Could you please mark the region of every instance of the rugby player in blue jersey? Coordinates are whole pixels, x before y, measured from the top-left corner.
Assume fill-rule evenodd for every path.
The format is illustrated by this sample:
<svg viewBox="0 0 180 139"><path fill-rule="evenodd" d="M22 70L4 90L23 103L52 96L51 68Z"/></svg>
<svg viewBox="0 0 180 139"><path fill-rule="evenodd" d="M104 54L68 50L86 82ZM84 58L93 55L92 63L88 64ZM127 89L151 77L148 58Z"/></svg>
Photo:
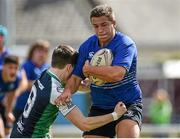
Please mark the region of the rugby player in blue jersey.
<svg viewBox="0 0 180 139"><path fill-rule="evenodd" d="M110 122L115 121L120 117L126 112L126 108L123 102L118 102L113 112L102 116L90 117L85 118L78 108L70 100L67 104L57 106L54 102L57 97L63 92L64 87L63 87L66 82L72 73L73 67L75 65L77 56L78 56L77 52L71 47L66 45L59 45L54 51L52 57L51 68L43 72L39 79L37 79L33 85L27 102L23 113L13 129L10 136L12 138L41 138L50 137L49 133L49 129L52 124L57 116L59 111L76 126L80 129L84 131L88 131L89 130L94 129Z"/></svg>
<svg viewBox="0 0 180 139"><path fill-rule="evenodd" d="M22 74L19 70L19 60L17 56L11 55L9 55L4 58L4 59L2 67L0 69L0 137L4 137L9 133L14 120L15 120L14 116L12 112L14 102L16 97L16 93L20 91L24 91L20 89L26 88L26 86L19 86L21 83L24 76L22 76ZM28 84L23 84L26 85Z"/></svg>
<svg viewBox="0 0 180 139"><path fill-rule="evenodd" d="M84 132L83 137L87 138L90 137L94 138L99 137L115 137L116 133L118 138L123 137L131 138L132 137L140 137L140 130L142 119L142 95L140 87L136 78L137 58L137 50L136 45L132 39L126 35L120 32L116 31L116 22L115 17L113 11L111 7L107 5L99 5L92 9L90 16L90 20L94 30L95 34L90 37L80 46L79 51L79 56L78 60L71 77L68 81L65 87L63 94L58 97L55 101L56 104L62 104L69 101L72 94L76 92L82 80L89 76L93 76L97 78L101 79L107 82L104 85L98 86L92 83L90 86L91 91L90 91L92 99L92 105L88 116L96 116L112 112L115 105L118 101L124 102L128 110L119 120L106 125L91 131ZM103 48L110 49L113 54L113 60L111 66L91 66L89 63L94 53Z"/></svg>
<svg viewBox="0 0 180 139"><path fill-rule="evenodd" d="M8 33L7 28L1 25L0 26L0 66L2 66L4 59L6 55L10 54L10 52L8 48L6 47L5 46L7 42Z"/></svg>

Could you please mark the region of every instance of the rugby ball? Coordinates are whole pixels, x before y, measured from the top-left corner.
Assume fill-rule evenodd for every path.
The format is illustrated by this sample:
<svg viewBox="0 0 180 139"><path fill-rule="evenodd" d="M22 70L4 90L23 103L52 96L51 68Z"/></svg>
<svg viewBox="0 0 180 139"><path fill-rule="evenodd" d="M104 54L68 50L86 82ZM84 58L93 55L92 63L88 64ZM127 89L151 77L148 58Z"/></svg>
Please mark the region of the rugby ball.
<svg viewBox="0 0 180 139"><path fill-rule="evenodd" d="M91 65L94 66L110 66L112 64L113 56L113 55L110 49L104 48L99 50L93 55L93 56L90 62ZM90 79L92 80L93 84L97 85L100 86L98 85L102 85L106 82L102 80L93 76L91 76Z"/></svg>

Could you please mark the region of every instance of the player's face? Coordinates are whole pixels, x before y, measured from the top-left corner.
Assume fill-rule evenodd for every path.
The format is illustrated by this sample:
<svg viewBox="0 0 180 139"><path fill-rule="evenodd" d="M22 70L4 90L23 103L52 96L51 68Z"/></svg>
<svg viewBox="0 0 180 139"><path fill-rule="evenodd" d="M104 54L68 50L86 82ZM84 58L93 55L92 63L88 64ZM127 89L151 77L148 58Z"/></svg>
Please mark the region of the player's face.
<svg viewBox="0 0 180 139"><path fill-rule="evenodd" d="M2 35L0 35L0 48L2 48L4 44L4 36Z"/></svg>
<svg viewBox="0 0 180 139"><path fill-rule="evenodd" d="M39 66L43 65L46 61L48 57L48 51L43 49L36 49L33 54L33 61Z"/></svg>
<svg viewBox="0 0 180 139"><path fill-rule="evenodd" d="M19 67L17 64L10 63L12 64L4 64L3 66L3 70L6 77L6 80L10 82L15 80L16 79L16 75Z"/></svg>
<svg viewBox="0 0 180 139"><path fill-rule="evenodd" d="M115 21L110 21L108 17L104 16L99 16L101 17L93 17L91 18L91 22L93 26L95 32L98 37L99 40L101 45L106 45L113 37L115 33Z"/></svg>

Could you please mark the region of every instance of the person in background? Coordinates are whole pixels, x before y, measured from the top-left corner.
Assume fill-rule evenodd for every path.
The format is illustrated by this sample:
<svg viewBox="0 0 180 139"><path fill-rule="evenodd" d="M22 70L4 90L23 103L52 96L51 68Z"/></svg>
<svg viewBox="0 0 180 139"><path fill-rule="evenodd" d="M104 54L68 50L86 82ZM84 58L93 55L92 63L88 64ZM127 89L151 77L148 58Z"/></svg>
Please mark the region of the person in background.
<svg viewBox="0 0 180 139"><path fill-rule="evenodd" d="M27 58L22 65L22 69L24 69L28 80L28 89L24 92L18 92L21 93L16 96L18 96L16 104L14 109L14 113L16 120L17 121L19 117L22 113L24 109L26 103L29 95L30 94L30 90L35 80L39 77L40 77L41 73L45 70L49 68L49 64L47 62L48 55L50 44L48 41L44 40L37 40L36 42L32 44L30 48L28 53Z"/></svg>
<svg viewBox="0 0 180 139"><path fill-rule="evenodd" d="M5 57L8 57L6 56L11 55L11 53L10 49L6 47L8 39L8 31L6 27L2 25L0 25L0 68L2 68L4 61ZM26 75L24 71L25 70L21 70L20 74L21 73L22 80L21 78L20 84L18 88L17 90L16 88L16 92L15 97L17 93L18 94L20 94L18 93L26 89L27 87L27 80ZM6 135L10 132L10 128L9 128L5 126L5 133Z"/></svg>
<svg viewBox="0 0 180 139"><path fill-rule="evenodd" d="M1 25L0 26L0 66L2 66L4 59L6 55L10 54L10 52L8 48L6 47L5 46L7 42L8 35L8 31L7 28Z"/></svg>
<svg viewBox="0 0 180 139"><path fill-rule="evenodd" d="M166 124L170 124L171 122L172 110L172 106L171 102L169 98L168 92L164 89L158 89L154 92L153 97L153 98L150 104L149 109L149 115L150 123L158 125ZM157 133L152 135L154 136L152 137L157 138L164 138L169 136L168 133Z"/></svg>
<svg viewBox="0 0 180 139"><path fill-rule="evenodd" d="M0 26L0 68L3 64L4 60L5 57L11 54L10 49L9 50L6 46L8 39L8 31L6 27L1 25ZM24 70L21 70L22 78L21 83L19 84L21 84L16 92L16 95L18 95L21 90L25 90L27 87L27 80L26 75Z"/></svg>
<svg viewBox="0 0 180 139"><path fill-rule="evenodd" d="M2 67L0 69L0 137L4 137L9 134L10 130L15 119L13 113L13 108L16 98L16 93L19 91L23 91L26 89L27 85L27 80L26 78L22 81L26 81L24 84L21 84L22 78L23 78L27 76L22 76L21 71L19 71L19 60L18 56L13 55L9 55L4 58L4 59ZM26 86L21 86L21 85L25 85ZM24 90L20 90L23 89L24 87Z"/></svg>
<svg viewBox="0 0 180 139"><path fill-rule="evenodd" d="M163 89L158 89L154 92L152 102L150 103L149 110L149 114L150 122L154 124L169 124L171 122L172 106L172 105L170 101L169 96L167 91Z"/></svg>

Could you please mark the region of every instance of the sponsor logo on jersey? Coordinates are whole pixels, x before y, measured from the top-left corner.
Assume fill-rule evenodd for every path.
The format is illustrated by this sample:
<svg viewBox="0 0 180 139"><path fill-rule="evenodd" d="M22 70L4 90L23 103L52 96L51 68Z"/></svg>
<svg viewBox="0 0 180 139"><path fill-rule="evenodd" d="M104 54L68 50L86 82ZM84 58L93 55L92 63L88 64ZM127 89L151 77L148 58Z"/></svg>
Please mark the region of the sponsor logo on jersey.
<svg viewBox="0 0 180 139"><path fill-rule="evenodd" d="M132 117L133 115L133 111L129 110L123 115L129 116L127 117Z"/></svg>
<svg viewBox="0 0 180 139"><path fill-rule="evenodd" d="M38 86L42 91L44 88L44 87L40 81L38 80L37 79Z"/></svg>
<svg viewBox="0 0 180 139"><path fill-rule="evenodd" d="M21 134L24 129L22 121L21 120L17 122L17 126L19 127L17 129Z"/></svg>
<svg viewBox="0 0 180 139"><path fill-rule="evenodd" d="M63 91L63 87L62 89L59 85L56 89L58 93L62 93Z"/></svg>
<svg viewBox="0 0 180 139"><path fill-rule="evenodd" d="M64 116L66 116L75 106L72 102L71 100L70 102L69 102L64 105L60 105L59 108L59 109Z"/></svg>

